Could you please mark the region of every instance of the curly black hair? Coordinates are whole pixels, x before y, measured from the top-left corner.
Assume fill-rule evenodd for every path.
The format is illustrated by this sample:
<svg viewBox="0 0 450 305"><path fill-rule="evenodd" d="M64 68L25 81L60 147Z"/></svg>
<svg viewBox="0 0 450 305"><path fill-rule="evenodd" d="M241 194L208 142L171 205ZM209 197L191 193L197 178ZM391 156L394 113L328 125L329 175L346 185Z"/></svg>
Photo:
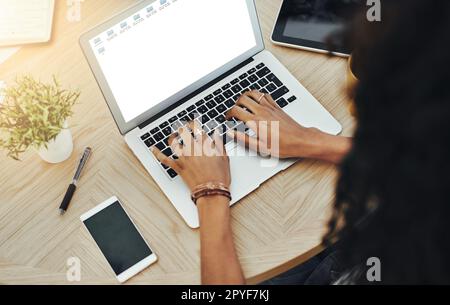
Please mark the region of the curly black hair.
<svg viewBox="0 0 450 305"><path fill-rule="evenodd" d="M348 270L358 266L360 270L367 270L366 262L369 257L378 257L381 262L381 284L450 284L450 58L450 0L382 0L382 22L368 22L363 12L341 36L354 48L354 69L359 79L354 96L357 120L352 150L341 164L333 215L329 223L329 232L324 238L325 244L339 238L344 264ZM358 283L368 283L365 272L352 278Z"/></svg>

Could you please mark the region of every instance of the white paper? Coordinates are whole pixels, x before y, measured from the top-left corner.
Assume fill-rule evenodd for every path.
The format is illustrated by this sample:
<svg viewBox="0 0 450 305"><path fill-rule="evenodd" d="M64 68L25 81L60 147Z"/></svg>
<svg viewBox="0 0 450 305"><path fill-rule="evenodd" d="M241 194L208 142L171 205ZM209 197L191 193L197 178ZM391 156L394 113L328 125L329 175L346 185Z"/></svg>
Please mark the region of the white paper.
<svg viewBox="0 0 450 305"><path fill-rule="evenodd" d="M4 62L17 52L20 48L18 47L8 47L4 48L0 48L0 64L2 64Z"/></svg>

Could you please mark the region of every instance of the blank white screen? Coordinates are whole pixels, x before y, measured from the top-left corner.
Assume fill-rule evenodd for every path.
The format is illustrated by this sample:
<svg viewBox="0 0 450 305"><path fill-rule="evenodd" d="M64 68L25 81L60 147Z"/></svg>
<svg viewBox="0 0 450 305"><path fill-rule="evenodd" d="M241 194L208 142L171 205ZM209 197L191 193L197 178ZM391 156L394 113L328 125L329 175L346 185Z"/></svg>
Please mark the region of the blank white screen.
<svg viewBox="0 0 450 305"><path fill-rule="evenodd" d="M173 0L161 5L161 0L152 3L153 8L151 16L145 7L140 13L141 21L134 25L133 15L128 19L129 29L120 34L120 23L90 41L104 75L126 122L128 122L232 60L256 46L256 42L247 5L245 0ZM116 33L113 38L107 39L111 29Z"/></svg>

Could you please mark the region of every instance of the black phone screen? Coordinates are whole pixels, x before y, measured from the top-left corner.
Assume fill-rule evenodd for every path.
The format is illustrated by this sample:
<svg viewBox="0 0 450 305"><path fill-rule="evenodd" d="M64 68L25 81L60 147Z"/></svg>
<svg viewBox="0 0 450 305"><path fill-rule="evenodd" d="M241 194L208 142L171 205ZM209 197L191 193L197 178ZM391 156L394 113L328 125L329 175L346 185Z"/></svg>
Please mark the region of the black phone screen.
<svg viewBox="0 0 450 305"><path fill-rule="evenodd" d="M117 201L84 221L85 225L97 244L114 271L118 275L122 273L145 258L152 254L152 252L119 202Z"/></svg>

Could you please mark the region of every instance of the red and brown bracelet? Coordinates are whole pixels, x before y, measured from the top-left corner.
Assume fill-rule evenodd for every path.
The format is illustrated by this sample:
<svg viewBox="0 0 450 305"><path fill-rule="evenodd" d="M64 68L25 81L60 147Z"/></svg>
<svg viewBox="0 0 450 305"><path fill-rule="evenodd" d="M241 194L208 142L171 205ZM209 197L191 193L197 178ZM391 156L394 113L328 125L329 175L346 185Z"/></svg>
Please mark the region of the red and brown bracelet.
<svg viewBox="0 0 450 305"><path fill-rule="evenodd" d="M206 182L208 183L201 184L197 186L192 190L191 194L191 198L195 205L199 198L207 196L211 196L218 195L227 197L230 201L232 199L231 194L229 187L224 184L225 183L217 182Z"/></svg>

